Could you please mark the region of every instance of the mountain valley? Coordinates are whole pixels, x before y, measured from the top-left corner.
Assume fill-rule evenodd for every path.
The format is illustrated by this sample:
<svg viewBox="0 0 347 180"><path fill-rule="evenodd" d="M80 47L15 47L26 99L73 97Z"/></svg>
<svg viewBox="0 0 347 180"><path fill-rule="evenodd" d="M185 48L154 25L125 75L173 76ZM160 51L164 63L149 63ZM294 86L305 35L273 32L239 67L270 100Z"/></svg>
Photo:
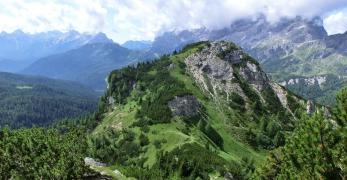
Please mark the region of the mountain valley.
<svg viewBox="0 0 347 180"><path fill-rule="evenodd" d="M75 118L93 113L97 105L98 94L85 86L72 82L59 80L55 80L42 77L28 76L0 72L0 127L2 128L7 125L12 128L18 128L38 126L48 126L59 120L66 118Z"/></svg>

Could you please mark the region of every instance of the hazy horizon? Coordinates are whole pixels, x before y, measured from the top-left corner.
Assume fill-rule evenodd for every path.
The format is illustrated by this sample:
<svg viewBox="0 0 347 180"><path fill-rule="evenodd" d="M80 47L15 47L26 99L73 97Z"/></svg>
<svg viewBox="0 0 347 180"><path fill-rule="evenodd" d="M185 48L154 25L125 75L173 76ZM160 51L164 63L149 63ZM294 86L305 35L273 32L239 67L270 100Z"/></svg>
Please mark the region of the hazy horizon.
<svg viewBox="0 0 347 180"><path fill-rule="evenodd" d="M344 33L347 29L347 2L343 0L326 1L322 0L315 1L311 0L297 0L289 2L282 0L278 1L272 0L254 1L256 0L246 0L239 2L231 0L225 1L220 0L190 1L181 0L168 2L160 0L139 1L133 0L129 1L107 0L74 0L70 1L62 0L54 0L50 1L38 0L34 1L18 0L12 1L0 1L0 31L11 32L19 29L27 33L32 33L52 31L56 30L63 32L75 30L82 33L93 33L103 32L114 41L119 43L123 43L128 40L152 40L158 35L165 31L169 31L200 28L205 27L209 29L216 29L225 27L234 21L243 18L255 18L260 14L264 14L269 22L275 22L284 17L291 18L298 16L306 18L311 18L317 16L321 17L323 21L323 25L329 34Z"/></svg>

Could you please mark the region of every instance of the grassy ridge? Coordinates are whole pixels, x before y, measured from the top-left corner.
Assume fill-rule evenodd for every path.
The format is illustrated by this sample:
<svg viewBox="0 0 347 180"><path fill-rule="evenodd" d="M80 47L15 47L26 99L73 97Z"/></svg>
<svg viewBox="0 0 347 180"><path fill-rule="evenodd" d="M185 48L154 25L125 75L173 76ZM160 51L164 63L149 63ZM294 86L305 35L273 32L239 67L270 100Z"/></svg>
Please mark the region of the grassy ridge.
<svg viewBox="0 0 347 180"><path fill-rule="evenodd" d="M263 163L267 154L267 148L272 148L273 138L278 135L281 124L276 116L286 116L283 110L270 109L280 101L274 95L272 91L268 90L261 93L268 102L260 105L259 112L264 115L256 118L257 109L250 109L234 108L224 100L222 96L218 97L218 101L212 99L210 95L202 91L190 75L186 72L184 60L190 55L199 51L207 45L206 41L188 46L179 53L164 57L154 62L137 64L137 67L130 67L112 72L109 78L109 89L103 99L100 106L103 113L103 119L90 136L89 143L91 147L97 147L89 151L90 155L109 164L109 170L119 169L127 176L139 178L152 178L156 176L164 178L195 177L205 178L212 175L221 176L230 171L238 177L242 177L245 172L241 172L239 167L246 163L251 162L255 165ZM166 103L176 96L192 95L197 98L202 107L198 116L194 117L172 117L171 112ZM198 153L190 155L190 159L186 159L185 152L191 152L195 150L211 153L205 157L199 157ZM244 83L243 89L249 89L249 97L259 97L250 86L240 78L240 83ZM246 104L239 96L233 95L236 102ZM264 137L268 138L268 142L261 142ZM211 168L219 167L222 162L223 168ZM258 142L253 142L248 139L254 140ZM176 159L173 163L171 158Z"/></svg>

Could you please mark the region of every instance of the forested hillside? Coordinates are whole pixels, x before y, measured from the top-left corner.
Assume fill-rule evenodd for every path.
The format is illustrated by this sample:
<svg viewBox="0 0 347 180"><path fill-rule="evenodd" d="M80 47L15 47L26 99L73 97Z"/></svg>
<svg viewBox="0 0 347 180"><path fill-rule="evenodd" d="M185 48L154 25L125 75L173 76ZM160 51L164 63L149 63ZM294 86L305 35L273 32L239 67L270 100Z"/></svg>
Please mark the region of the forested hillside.
<svg viewBox="0 0 347 180"><path fill-rule="evenodd" d="M299 179L345 179L347 163L346 152L347 88L338 93L335 107L331 109L310 103L270 80L262 70L257 62L233 44L224 42L202 42L187 46L181 52L168 56L164 56L158 60L113 71L108 78L108 90L101 98L96 113L88 117L60 122L50 129L46 130L37 128L11 131L7 129L0 130L0 161L1 178L24 178L65 179L98 177L120 179ZM88 166L83 163L82 157L89 157L84 160Z"/></svg>
<svg viewBox="0 0 347 180"><path fill-rule="evenodd" d="M278 78L278 80L282 85L286 87L290 90L303 97L310 100L315 100L325 105L330 106L334 106L336 103L335 99L337 92L347 84L347 79L341 76L337 76L332 74L316 76L311 77L297 76L290 76L286 78Z"/></svg>
<svg viewBox="0 0 347 180"><path fill-rule="evenodd" d="M285 145L285 137L290 135L295 128L297 120L306 112L306 101L292 94L279 85L270 81L267 76L260 68L257 62L233 44L224 42L203 42L188 46L179 53L171 56L164 56L159 60L152 63L142 63L135 67L130 67L114 71L109 77L109 89L99 105L102 121L89 136L88 143L90 147L89 155L112 166L102 168L112 171L118 168L125 176L143 179L151 179L158 177L162 179L179 178L200 178L204 179L222 177L228 174L236 178L245 178L259 165L263 164L266 158L266 151ZM317 106L317 109L325 109Z"/></svg>
<svg viewBox="0 0 347 180"><path fill-rule="evenodd" d="M93 91L82 85L71 82L51 79L40 77L27 76L8 73L0 73L0 127L7 125L14 128L21 127L44 126L48 125L57 120L67 118L82 116L94 111L97 104L97 94Z"/></svg>

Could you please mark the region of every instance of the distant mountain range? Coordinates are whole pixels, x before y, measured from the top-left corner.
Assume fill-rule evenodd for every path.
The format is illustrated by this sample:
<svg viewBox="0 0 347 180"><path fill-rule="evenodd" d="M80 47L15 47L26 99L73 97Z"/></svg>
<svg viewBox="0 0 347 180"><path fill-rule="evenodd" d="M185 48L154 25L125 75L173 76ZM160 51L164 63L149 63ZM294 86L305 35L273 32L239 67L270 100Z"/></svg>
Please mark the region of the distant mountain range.
<svg viewBox="0 0 347 180"><path fill-rule="evenodd" d="M93 34L80 33L75 31L65 32L53 31L42 33L32 34L28 34L18 30L12 33L1 32L0 37L0 71L7 72L13 72L31 75L38 75L56 79L69 80L78 82L97 90L103 91L106 86L105 79L110 71L135 63L140 59L144 60L153 59L154 57L152 53L147 52L151 46L151 41L128 41L121 45L115 43L103 33Z"/></svg>
<svg viewBox="0 0 347 180"><path fill-rule="evenodd" d="M304 19L300 17L292 19L283 19L277 23L273 24L268 21L262 16L255 20L245 19L234 22L230 26L223 29L215 30L208 30L203 28L189 31L171 32L165 33L154 40L151 50L153 53L166 54L181 48L187 44L194 42L205 40L223 40L232 41L239 45L254 57L259 59L266 71L279 75L284 75L288 74L309 76L327 74L331 73L342 75L347 75L347 57L347 42L343 41L347 39L347 33L330 36L328 36L322 24L322 20L318 17L311 20Z"/></svg>
<svg viewBox="0 0 347 180"><path fill-rule="evenodd" d="M150 41L137 41L129 40L131 41L127 41L120 46L122 46L128 49L132 50L136 50L145 51L150 49L152 45L152 42Z"/></svg>
<svg viewBox="0 0 347 180"><path fill-rule="evenodd" d="M284 18L276 23L269 23L263 15L255 20L247 19L239 20L222 29L214 30L209 30L205 28L175 32L167 32L156 38L153 43L150 51L155 54L167 54L180 49L190 43L206 40L221 40L232 41L239 45L254 58L258 59L266 72L279 82L288 80L293 76L301 76L304 78L310 78L320 76L334 75L336 79L343 81L347 76L347 33L328 36L322 24L322 20L318 17L311 19L306 19L299 17L288 19ZM304 93L296 92L302 95Z"/></svg>
<svg viewBox="0 0 347 180"><path fill-rule="evenodd" d="M22 71L20 73L35 75L40 75L52 78L76 81L98 90L104 90L106 86L105 80L109 72L111 71L137 62L139 56L141 56L141 53L135 52L120 46L120 45L113 43L95 43L93 44L88 44L76 49L71 50L66 52L45 57L38 60Z"/></svg>
<svg viewBox="0 0 347 180"><path fill-rule="evenodd" d="M290 19L284 18L276 23L269 23L264 16L260 16L256 19L242 19L234 22L229 26L222 29L211 30L204 28L180 31L166 32L155 38L154 42L146 41L128 41L120 45L114 43L102 33L92 35L79 33L74 31L63 33L54 31L45 33L33 34L26 34L20 31L0 34L0 71L19 72L27 74L41 75L53 78L78 81L98 90L104 89L105 85L104 79L111 70L119 68L142 61L153 59L165 54L169 54L181 48L190 43L207 40L224 40L234 42L241 47L254 58L259 60L262 67L272 78L278 82L291 81L292 76L308 80L317 77L321 78L328 76L337 81L338 87L330 88L324 85L312 87L317 92L329 92L331 98L322 98L327 93L318 93L312 96L307 96L306 90L299 91L299 84L291 84L291 88L297 93L307 98L311 98L325 104L333 104L336 89L346 85L347 71L347 33L328 36L322 24L322 20L318 17L311 19L306 19L299 17Z"/></svg>
<svg viewBox="0 0 347 180"><path fill-rule="evenodd" d="M110 43L114 42L111 39L107 38L105 34L101 33L95 34L82 34L78 32L74 31L65 32L53 31L41 33L31 34L25 33L19 30L9 33L4 32L0 33L0 71L4 71L13 72L18 71L25 67L36 60L43 57L50 55L64 52L73 49L80 47L86 44L97 43Z"/></svg>

